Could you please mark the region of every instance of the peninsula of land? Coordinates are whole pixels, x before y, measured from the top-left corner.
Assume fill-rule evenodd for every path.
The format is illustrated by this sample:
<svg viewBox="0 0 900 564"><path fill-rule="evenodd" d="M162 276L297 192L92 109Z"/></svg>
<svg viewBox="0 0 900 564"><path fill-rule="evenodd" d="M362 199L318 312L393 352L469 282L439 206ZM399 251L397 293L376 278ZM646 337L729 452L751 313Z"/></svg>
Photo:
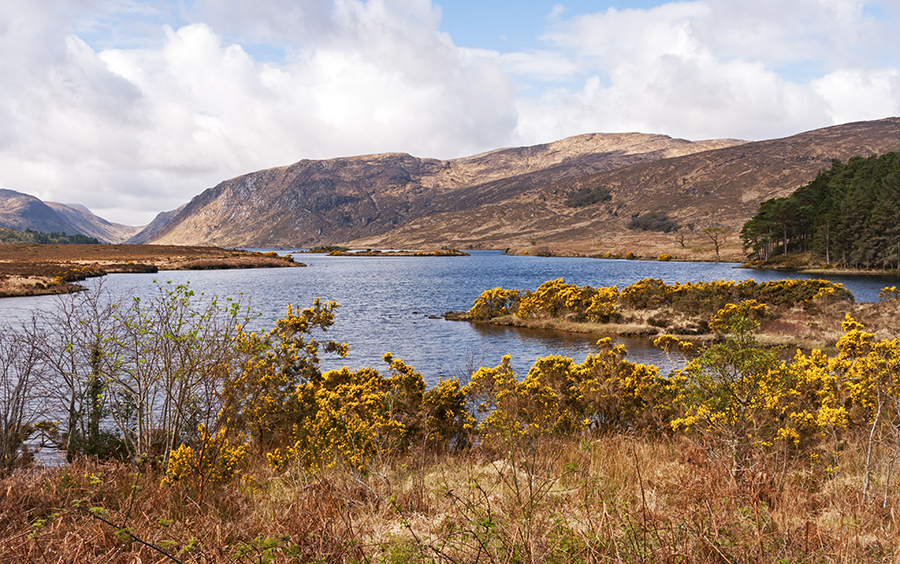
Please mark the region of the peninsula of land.
<svg viewBox="0 0 900 564"><path fill-rule="evenodd" d="M82 289L75 282L112 273L127 273L156 272L160 270L190 270L289 267L306 266L289 256L280 256L273 252L267 253L212 247L164 245L97 244L9 244L0 246L0 297L47 295L73 292Z"/></svg>

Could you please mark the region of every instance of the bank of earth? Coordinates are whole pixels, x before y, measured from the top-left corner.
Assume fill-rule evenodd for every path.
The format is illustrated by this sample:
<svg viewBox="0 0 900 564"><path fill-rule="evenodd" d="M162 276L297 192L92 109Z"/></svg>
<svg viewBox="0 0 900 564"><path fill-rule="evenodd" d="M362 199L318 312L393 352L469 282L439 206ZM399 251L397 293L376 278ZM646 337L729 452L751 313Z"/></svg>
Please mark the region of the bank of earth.
<svg viewBox="0 0 900 564"><path fill-rule="evenodd" d="M305 266L288 256L282 257L273 252L267 253L212 247L158 245L55 244L0 244L0 297L47 295L80 291L77 281L113 273L145 273L163 270L190 270L248 268L294 267Z"/></svg>

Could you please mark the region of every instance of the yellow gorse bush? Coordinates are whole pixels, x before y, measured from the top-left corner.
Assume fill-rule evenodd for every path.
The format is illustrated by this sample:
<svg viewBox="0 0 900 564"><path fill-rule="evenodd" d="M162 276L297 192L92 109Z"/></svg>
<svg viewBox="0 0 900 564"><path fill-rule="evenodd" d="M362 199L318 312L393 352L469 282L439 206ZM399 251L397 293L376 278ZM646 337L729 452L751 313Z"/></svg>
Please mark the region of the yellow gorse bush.
<svg viewBox="0 0 900 564"><path fill-rule="evenodd" d="M758 320L762 319L765 315L766 309L766 305L760 303L755 300L747 300L737 304L728 303L710 318L709 325L712 330L720 333L741 332L753 331L758 325Z"/></svg>
<svg viewBox="0 0 900 564"><path fill-rule="evenodd" d="M601 315L625 301L650 305L683 300L692 293L723 299L723 305L709 317L710 328L722 334L723 340L700 350L670 334L658 337L654 343L668 353L679 352L689 360L685 368L663 376L656 366L628 362L626 349L607 338L597 341L598 350L579 362L557 354L537 359L523 378L516 374L507 355L498 366L478 368L465 386L457 379L441 380L428 391L419 371L386 353L386 370L343 368L322 373L319 368L319 352L345 354L348 346L331 341L320 344L311 333L331 326L337 304L318 301L301 312L292 307L271 331L257 334L239 331L234 346L242 353L241 368L225 383L223 406L213 432L200 425L197 442L181 444L168 458L166 484L183 484L201 493L233 477L250 448L266 455L273 469L309 472L337 465L355 472L367 472L386 455L416 448L444 450L461 449L476 443L504 447L512 443L529 444L540 436L619 432L677 433L696 437L713 451L731 458L737 476L772 450L832 467L839 463L839 444L846 433L862 428L872 437L870 444L900 444L900 344L897 340L879 340L849 316L845 320L837 354L797 351L790 360L780 360L778 351L761 347L752 335L769 308L756 298L738 299L745 294L775 296L773 287L814 301L842 290L819 282L760 285L722 282L668 285L648 278L624 289L579 287L553 279L520 299L518 309L533 315ZM513 307L521 293L495 289L482 296L485 310L502 311Z"/></svg>
<svg viewBox="0 0 900 564"><path fill-rule="evenodd" d="M325 331L332 325L338 304L331 302L323 303L317 297L312 307L298 311L289 305L285 316L277 321L274 329L262 334L239 331L234 345L244 356L243 366L239 376L227 383L225 391L228 406L235 410L233 417L241 419L257 445L264 449L269 444L281 444L287 439L286 435L293 424L307 415L308 406L297 401L296 389L305 385L317 385L322 377L319 367L319 355L321 351L345 356L349 348L346 344L330 341L321 343L310 336L314 329Z"/></svg>
<svg viewBox="0 0 900 564"><path fill-rule="evenodd" d="M561 435L584 432L604 432L638 430L650 431L661 430L678 386L678 379L660 377L656 366L627 362L625 347L613 344L609 338L597 342L601 351L587 356L583 363L575 363L571 358L553 355L538 359L521 382L510 367L510 357L504 357L502 364L492 368L481 367L473 376L469 389L470 400L484 417L478 427L483 440L493 442L537 437L550 434Z"/></svg>
<svg viewBox="0 0 900 564"><path fill-rule="evenodd" d="M314 392L315 414L302 423L306 439L302 453L303 458L321 467L327 467L339 462L352 469L365 470L373 457L378 455L383 449L400 440L406 432L405 425L390 417L386 400L386 388L383 376L373 369L367 368L352 371L345 367L340 370L324 373L322 384ZM299 442L294 445L295 450L300 446Z"/></svg>
<svg viewBox="0 0 900 564"><path fill-rule="evenodd" d="M616 287L596 288L565 283L562 278L544 283L533 292L522 292L518 290L504 290L500 288L485 291L475 302L469 313L471 319L488 319L502 315L517 315L523 318L569 317L576 321L607 322L614 316L620 293Z"/></svg>
<svg viewBox="0 0 900 564"><path fill-rule="evenodd" d="M470 310L470 318L477 320L488 320L493 318L517 313L519 308L520 293L517 289L509 290L505 290L500 287L484 291L475 301L473 306Z"/></svg>
<svg viewBox="0 0 900 564"><path fill-rule="evenodd" d="M227 430L223 428L213 434L202 423L198 428L197 449L187 444L182 444L170 454L163 484L182 483L195 490L201 502L205 492L227 482L238 474L238 468L247 453L247 446L239 436L235 445L229 440Z"/></svg>
<svg viewBox="0 0 900 564"><path fill-rule="evenodd" d="M752 462L756 452L789 442L796 445L800 438L796 423L805 423L807 419L799 416L796 402L800 395L785 364L778 359L777 352L763 348L756 343L753 332L758 326L757 319L766 309L753 299L739 304L728 304L711 318L710 327L727 336L726 340L707 347L679 373L684 379L684 388L677 401L681 415L669 422L674 431L698 431L708 438L716 441L731 458L734 472L743 472Z"/></svg>
<svg viewBox="0 0 900 564"><path fill-rule="evenodd" d="M473 430L474 420L467 410L466 388L460 386L457 379L443 380L433 389L427 392L422 374L389 353L383 357L388 366L388 376L370 368L352 370L347 367L326 372L320 378L297 385L289 404L299 406L292 419L291 437L266 453L270 464L277 471L293 467L311 471L338 465L354 471L366 471L387 452L400 453L415 445L435 449L458 448L469 444L468 435Z"/></svg>
<svg viewBox="0 0 900 564"><path fill-rule="evenodd" d="M476 421L468 408L468 387L460 385L458 378L448 380L440 379L434 387L423 394L422 407L426 417L425 424L427 445L438 450L446 450L463 448L469 446L469 436L474 430Z"/></svg>
<svg viewBox="0 0 900 564"><path fill-rule="evenodd" d="M900 301L900 292L895 285L890 287L885 287L880 291L879 296L880 301L885 302L893 302Z"/></svg>
<svg viewBox="0 0 900 564"><path fill-rule="evenodd" d="M565 283L562 278L542 283L534 292L496 288L484 292L475 301L468 314L471 319L485 320L504 315L516 315L522 318L566 318L574 321L607 322L615 320L621 307L650 310L666 307L689 314L712 314L728 304L737 304L751 299L774 307L784 307L799 304L813 304L853 299L851 294L842 285L823 280L804 279L773 281L760 284L751 280L739 282L723 281L666 284L662 280L646 278L619 290L617 286L596 288Z"/></svg>

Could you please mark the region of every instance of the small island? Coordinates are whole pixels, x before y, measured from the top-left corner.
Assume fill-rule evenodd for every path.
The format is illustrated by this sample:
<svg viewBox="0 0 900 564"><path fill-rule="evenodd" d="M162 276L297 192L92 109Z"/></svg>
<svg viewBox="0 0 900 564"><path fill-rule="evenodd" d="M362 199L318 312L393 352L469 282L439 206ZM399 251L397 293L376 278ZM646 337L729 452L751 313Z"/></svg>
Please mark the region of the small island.
<svg viewBox="0 0 900 564"><path fill-rule="evenodd" d="M447 312L444 319L612 336L639 336L655 338L668 334L677 335L680 340L703 344L720 341L725 337L711 327L710 318L726 305L750 302L761 305L755 314L759 326L755 336L760 344L809 349L831 349L845 332L843 324L847 315L861 321L881 339L897 338L900 333L897 313L900 306L900 293L895 286L883 288L879 303L857 303L850 292L838 283L814 279L779 280L760 283L750 280L741 282L725 281L666 284L661 280L647 278L619 290L616 286L596 288L565 283L563 279L547 281L534 291L497 288L485 290L467 312Z"/></svg>

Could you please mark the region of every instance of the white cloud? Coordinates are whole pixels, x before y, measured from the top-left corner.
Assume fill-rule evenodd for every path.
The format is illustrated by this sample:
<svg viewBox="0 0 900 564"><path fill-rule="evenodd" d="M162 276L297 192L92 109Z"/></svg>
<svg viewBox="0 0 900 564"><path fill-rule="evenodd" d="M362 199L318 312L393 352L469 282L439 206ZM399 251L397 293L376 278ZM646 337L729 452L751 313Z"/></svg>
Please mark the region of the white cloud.
<svg viewBox="0 0 900 564"><path fill-rule="evenodd" d="M527 142L589 130L661 132L694 139L714 137L771 138L851 120L883 116L898 112L897 54L888 63L892 68L876 68L863 54L870 51L869 46L894 41L886 26L865 14L863 1L820 0L733 2L723 0L706 0L665 4L649 10L608 10L560 21L544 37L579 66L581 86L553 90L535 98L519 98L518 141ZM812 80L794 76L794 66L821 73Z"/></svg>
<svg viewBox="0 0 900 564"><path fill-rule="evenodd" d="M883 117L900 115L900 72L896 69L872 72L853 70L838 71L813 82L812 87L826 103L828 116L834 122L839 123L851 121L883 118Z"/></svg>
<svg viewBox="0 0 900 564"><path fill-rule="evenodd" d="M324 39L293 51L287 62L259 63L236 44L227 44L207 23L197 23L166 31L160 46L95 52L78 38L59 29L43 30L53 42L48 63L27 65L0 103L0 116L9 115L10 126L0 140L0 183L49 200L83 203L96 212L121 221L147 222L156 212L183 204L189 197L227 177L304 158L321 158L387 151L413 151L423 156L456 156L503 144L515 126L513 91L508 78L489 57L456 48L448 38L437 31L437 17L426 1L393 2L342 0L336 4ZM33 54L39 50L34 40L13 39ZM119 210L132 208L136 213L127 216Z"/></svg>
<svg viewBox="0 0 900 564"><path fill-rule="evenodd" d="M546 50L541 50L527 53L517 52L505 54L491 54L497 57L502 67L512 74L527 77L533 80L548 82L569 80L579 72L579 68L576 62L560 53Z"/></svg>

